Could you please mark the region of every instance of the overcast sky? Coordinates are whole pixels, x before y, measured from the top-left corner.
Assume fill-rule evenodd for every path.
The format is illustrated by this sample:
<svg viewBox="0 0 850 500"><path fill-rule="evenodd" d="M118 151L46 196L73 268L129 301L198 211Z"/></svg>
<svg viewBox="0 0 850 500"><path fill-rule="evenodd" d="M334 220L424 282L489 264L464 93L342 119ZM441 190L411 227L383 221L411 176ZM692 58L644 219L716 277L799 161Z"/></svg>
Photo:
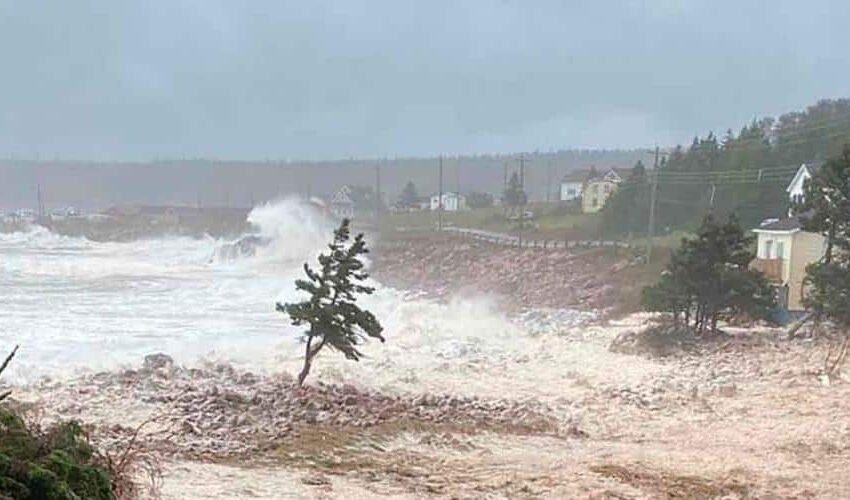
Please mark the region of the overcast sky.
<svg viewBox="0 0 850 500"><path fill-rule="evenodd" d="M426 1L214 0L74 1L0 0L0 157L84 159L147 159L197 157L239 159L325 159L583 148L643 147L689 141L693 134L739 126L754 117L800 109L822 97L850 96L850 2L712 0L577 1L485 0Z"/></svg>

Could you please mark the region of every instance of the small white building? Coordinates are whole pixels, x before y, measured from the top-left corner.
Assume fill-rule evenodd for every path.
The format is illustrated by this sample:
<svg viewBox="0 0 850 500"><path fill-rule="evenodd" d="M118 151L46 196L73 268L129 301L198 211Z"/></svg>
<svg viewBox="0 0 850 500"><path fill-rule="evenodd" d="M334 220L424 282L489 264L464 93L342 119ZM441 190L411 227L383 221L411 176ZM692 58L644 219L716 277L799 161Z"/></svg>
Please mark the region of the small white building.
<svg viewBox="0 0 850 500"><path fill-rule="evenodd" d="M757 257L750 265L763 273L776 289L780 305L790 311L802 311L804 307L803 301L806 285L806 266L817 261L825 256L826 240L822 235L804 231L799 216L789 216L781 219L776 218L763 221L759 227L752 229L757 236ZM816 173L816 169L804 164L798 170L786 189L790 202L803 201L803 184Z"/></svg>
<svg viewBox="0 0 850 500"><path fill-rule="evenodd" d="M452 192L442 193L442 207L444 211L456 211L467 209L466 198L464 195ZM440 206L440 196L437 194L433 194L430 199L430 209L433 211L439 210Z"/></svg>
<svg viewBox="0 0 850 500"><path fill-rule="evenodd" d="M582 195L584 184L589 176L589 171L578 171L566 175L561 181L559 197L560 201L571 201L579 199Z"/></svg>
<svg viewBox="0 0 850 500"><path fill-rule="evenodd" d="M813 174L817 171L816 167L807 165L805 163L800 166L795 175L789 184L786 189L790 200L793 202L798 202L802 200L804 192L804 185L807 180L811 178Z"/></svg>
<svg viewBox="0 0 850 500"><path fill-rule="evenodd" d="M347 185L341 187L333 196L330 202L330 212L337 217L340 218L352 219L354 216L354 203L351 197L351 188Z"/></svg>
<svg viewBox="0 0 850 500"><path fill-rule="evenodd" d="M15 214L18 219L29 222L35 221L36 217L36 211L31 209L23 208L16 210Z"/></svg>

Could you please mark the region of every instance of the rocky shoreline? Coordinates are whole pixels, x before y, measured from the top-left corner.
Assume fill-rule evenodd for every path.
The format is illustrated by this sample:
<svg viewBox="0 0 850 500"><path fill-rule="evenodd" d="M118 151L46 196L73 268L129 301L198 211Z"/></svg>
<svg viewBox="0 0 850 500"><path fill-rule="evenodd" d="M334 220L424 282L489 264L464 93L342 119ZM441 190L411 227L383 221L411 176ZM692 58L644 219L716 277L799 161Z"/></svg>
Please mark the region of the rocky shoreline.
<svg viewBox="0 0 850 500"><path fill-rule="evenodd" d="M82 418L100 428L107 443L125 442L144 421L150 424L142 430L140 443L167 456L211 460L258 457L317 429L328 428L338 432L353 431L357 432L388 425L450 426L473 432L488 430L515 433L541 433L555 435L562 431L546 404L438 394L389 395L349 385L334 385L317 382L298 388L289 374L262 376L238 370L225 363L201 368L177 367L166 354L149 355L140 369L101 373L84 377L54 388L63 394L52 394L47 403L57 405L49 410L65 418ZM124 424L89 418L92 400L112 401L113 412L127 412Z"/></svg>
<svg viewBox="0 0 850 500"><path fill-rule="evenodd" d="M586 311L607 311L618 302L619 283L624 279L623 271L638 262L623 249L606 248L578 251L562 249L523 248L509 247L454 237L454 238L397 240L379 243L374 255L374 276L383 283L402 289L416 290L428 296L446 298L459 293L482 292L498 296L503 309L514 312L530 308L576 309Z"/></svg>

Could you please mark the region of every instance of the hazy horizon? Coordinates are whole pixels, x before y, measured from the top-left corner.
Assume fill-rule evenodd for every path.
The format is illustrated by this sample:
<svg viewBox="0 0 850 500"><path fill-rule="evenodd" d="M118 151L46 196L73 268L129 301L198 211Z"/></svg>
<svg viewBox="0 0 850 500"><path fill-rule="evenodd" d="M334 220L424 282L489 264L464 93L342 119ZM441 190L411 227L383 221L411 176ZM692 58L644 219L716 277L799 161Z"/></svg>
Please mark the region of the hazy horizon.
<svg viewBox="0 0 850 500"><path fill-rule="evenodd" d="M448 156L539 151L646 148L686 143L695 135L739 126L754 118L802 109L820 99L847 96L850 56L843 48L850 39L843 27L850 5L838 2L773 2L770 9L733 2L595 2L587 4L477 0L458 4L450 2L259 1L247 4L210 0L152 1L138 4L98 1L72 3L50 0L24 3L0 0L0 51L6 64L0 86L0 157L27 160L138 161L186 159L307 161Z"/></svg>

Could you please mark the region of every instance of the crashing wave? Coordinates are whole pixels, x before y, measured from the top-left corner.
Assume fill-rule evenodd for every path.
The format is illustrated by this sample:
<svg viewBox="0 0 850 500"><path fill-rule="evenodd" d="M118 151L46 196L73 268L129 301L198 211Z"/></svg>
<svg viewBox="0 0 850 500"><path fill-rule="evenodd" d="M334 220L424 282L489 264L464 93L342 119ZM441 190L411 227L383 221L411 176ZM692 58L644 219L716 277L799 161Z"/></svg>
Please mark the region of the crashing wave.
<svg viewBox="0 0 850 500"><path fill-rule="evenodd" d="M253 234L244 236L233 242L223 244L216 248L214 256L211 260L222 261L231 261L243 258L247 258L256 256L258 249L269 245L272 239Z"/></svg>

